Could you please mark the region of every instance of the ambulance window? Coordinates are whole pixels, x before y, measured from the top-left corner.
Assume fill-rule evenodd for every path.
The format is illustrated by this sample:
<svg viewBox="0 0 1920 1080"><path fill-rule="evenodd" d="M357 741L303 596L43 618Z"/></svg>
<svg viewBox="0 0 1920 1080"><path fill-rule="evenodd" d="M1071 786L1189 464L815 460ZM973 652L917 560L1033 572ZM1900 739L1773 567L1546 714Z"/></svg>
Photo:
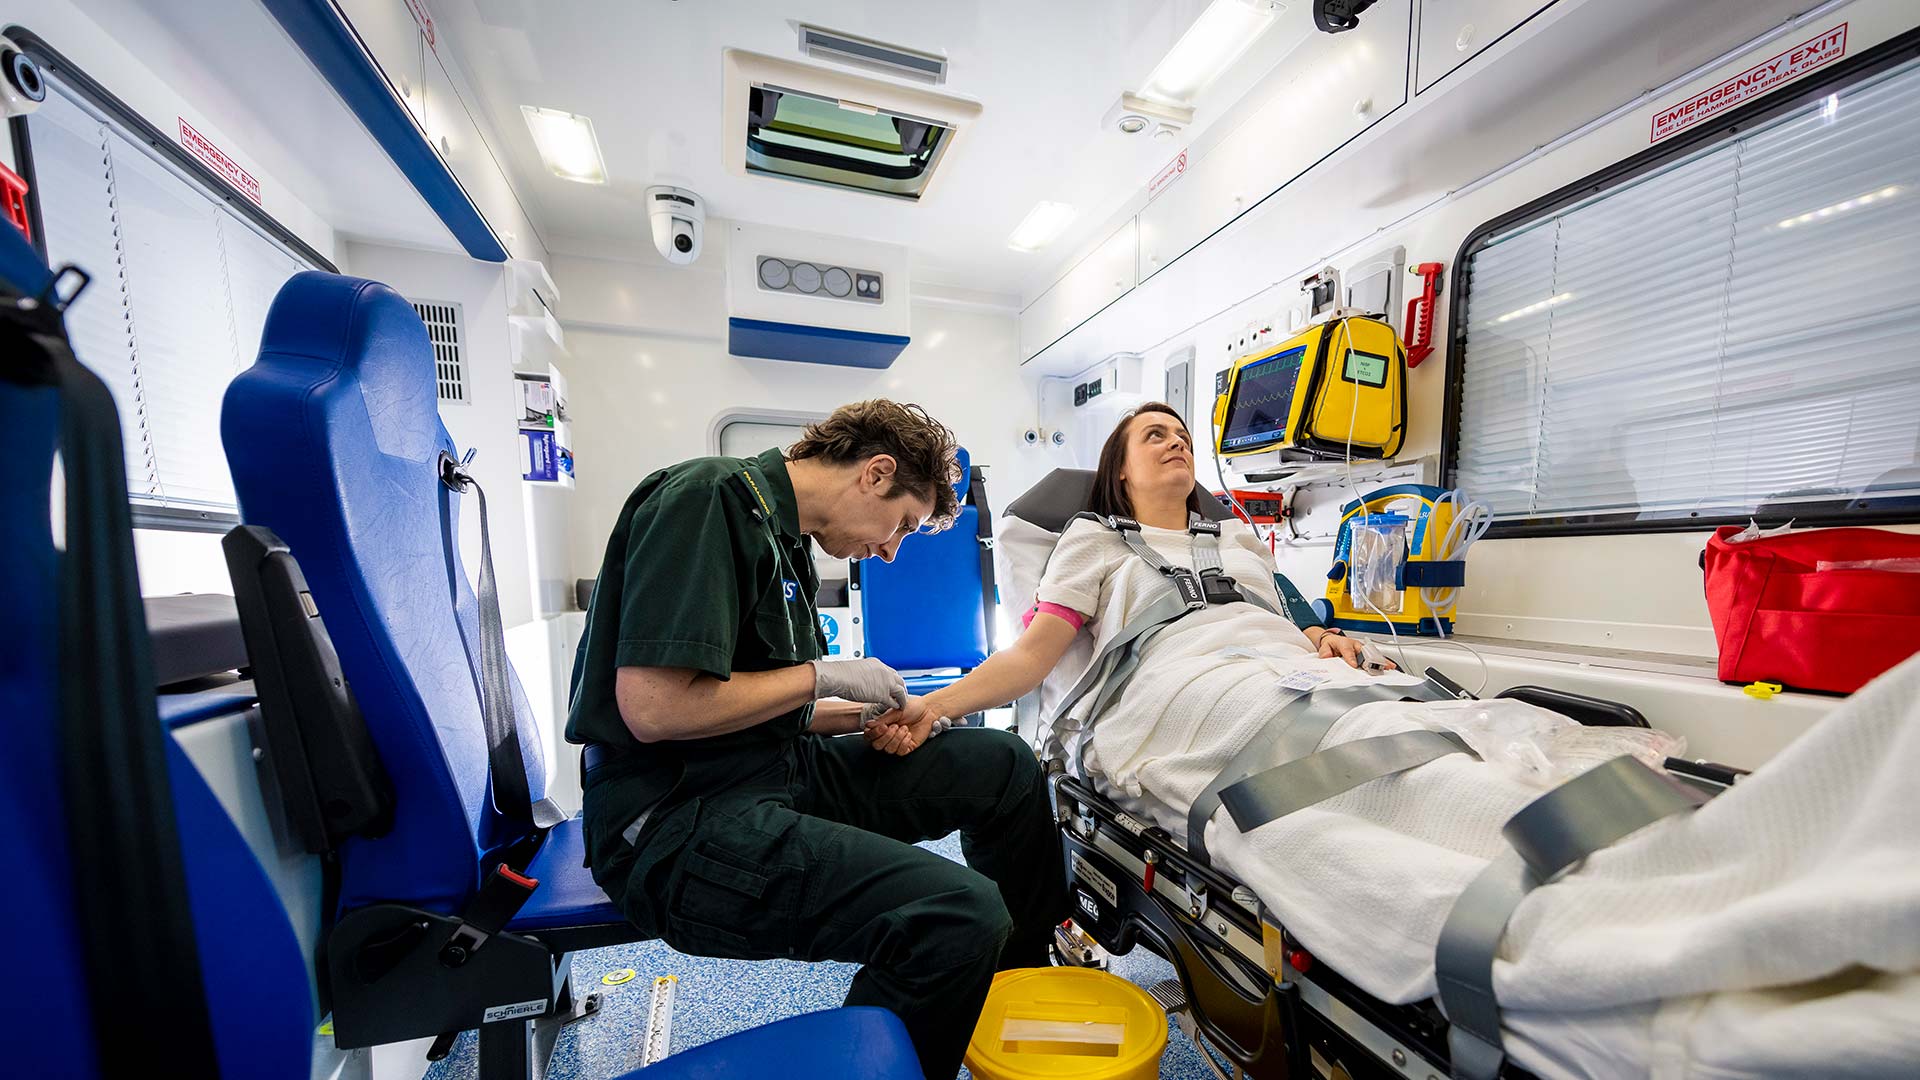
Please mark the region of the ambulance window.
<svg viewBox="0 0 1920 1080"><path fill-rule="evenodd" d="M746 164L749 171L917 200L945 149L950 129L928 120L874 110L849 108L837 101L779 87L757 85L750 90L747 130Z"/></svg>
<svg viewBox="0 0 1920 1080"><path fill-rule="evenodd" d="M231 188L64 60L39 57L47 77L48 96L40 109L14 125L24 125L44 252L53 266L71 262L91 273L91 284L67 312L66 323L78 358L102 378L113 394L121 419L128 481L136 526L222 530L237 520L236 500L220 439L219 415L226 384L256 357L268 307L282 284L299 270L334 267L248 202L248 192Z"/></svg>
<svg viewBox="0 0 1920 1080"><path fill-rule="evenodd" d="M798 441L804 432L804 424L743 418L726 421L718 428L716 452L722 456L749 457L774 447L785 448Z"/></svg>
<svg viewBox="0 0 1920 1080"><path fill-rule="evenodd" d="M1449 481L1492 507L1504 535L1698 528L1760 517L1771 520L1920 520L1920 366L1912 358L1920 320L1911 292L1920 264L1920 61L1884 60L1790 95L1759 115L1728 113L1717 135L1687 131L1677 142L1484 226L1462 249L1454 327L1457 355L1446 414Z"/></svg>

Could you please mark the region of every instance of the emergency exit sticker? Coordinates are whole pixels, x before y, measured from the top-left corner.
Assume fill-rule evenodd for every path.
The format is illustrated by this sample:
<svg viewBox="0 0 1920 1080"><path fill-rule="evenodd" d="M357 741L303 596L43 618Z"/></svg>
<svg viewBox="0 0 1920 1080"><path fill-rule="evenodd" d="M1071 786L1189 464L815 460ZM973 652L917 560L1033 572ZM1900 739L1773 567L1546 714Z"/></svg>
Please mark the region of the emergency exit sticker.
<svg viewBox="0 0 1920 1080"><path fill-rule="evenodd" d="M262 203L260 184L253 176L189 124L184 118L178 118L180 143L193 155L257 205Z"/></svg>
<svg viewBox="0 0 1920 1080"><path fill-rule="evenodd" d="M1657 142L1710 117L1767 92L1788 81L1840 58L1845 54L1848 24L1843 24L1808 40L1709 89L1655 113L1652 119L1650 142Z"/></svg>

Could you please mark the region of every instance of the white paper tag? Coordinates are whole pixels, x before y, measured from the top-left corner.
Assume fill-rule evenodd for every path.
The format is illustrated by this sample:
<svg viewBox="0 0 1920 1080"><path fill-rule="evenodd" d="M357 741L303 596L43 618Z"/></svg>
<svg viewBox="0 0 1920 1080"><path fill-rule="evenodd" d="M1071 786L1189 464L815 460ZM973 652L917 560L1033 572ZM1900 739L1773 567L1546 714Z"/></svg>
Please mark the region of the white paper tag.
<svg viewBox="0 0 1920 1080"><path fill-rule="evenodd" d="M1072 858L1075 876L1090 886L1093 890L1106 899L1110 906L1118 906L1118 891L1113 881L1095 868L1079 853L1074 852Z"/></svg>
<svg viewBox="0 0 1920 1080"><path fill-rule="evenodd" d="M1326 680L1326 675L1310 670L1297 670L1281 678L1278 684L1280 688L1304 692L1310 692Z"/></svg>
<svg viewBox="0 0 1920 1080"><path fill-rule="evenodd" d="M494 1006L486 1009L483 1014L483 1023L489 1023L540 1015L546 1011L547 1004L544 999L535 999L518 1003Z"/></svg>

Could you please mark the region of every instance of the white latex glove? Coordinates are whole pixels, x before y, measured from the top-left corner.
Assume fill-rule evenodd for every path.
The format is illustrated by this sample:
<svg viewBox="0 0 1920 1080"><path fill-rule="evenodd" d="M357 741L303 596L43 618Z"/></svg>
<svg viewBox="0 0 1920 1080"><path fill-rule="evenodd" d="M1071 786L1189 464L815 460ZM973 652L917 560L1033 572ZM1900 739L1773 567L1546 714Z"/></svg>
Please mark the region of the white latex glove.
<svg viewBox="0 0 1920 1080"><path fill-rule="evenodd" d="M815 698L836 698L885 706L889 709L904 707L908 694L902 677L882 661L869 657L851 660L811 661L816 677Z"/></svg>
<svg viewBox="0 0 1920 1080"><path fill-rule="evenodd" d="M882 716L895 710L892 706L877 704L868 704L863 707L860 716L861 728L869 728ZM949 729L954 724L950 718L942 716L935 719L929 730L928 738L931 738Z"/></svg>

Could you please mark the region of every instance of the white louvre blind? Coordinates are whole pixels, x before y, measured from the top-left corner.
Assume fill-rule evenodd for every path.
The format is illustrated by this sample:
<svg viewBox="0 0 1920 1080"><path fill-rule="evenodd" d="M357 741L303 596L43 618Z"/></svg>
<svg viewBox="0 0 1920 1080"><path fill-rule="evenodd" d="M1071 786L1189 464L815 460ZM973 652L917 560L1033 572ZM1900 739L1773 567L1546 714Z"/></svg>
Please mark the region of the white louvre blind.
<svg viewBox="0 0 1920 1080"><path fill-rule="evenodd" d="M1455 480L1508 522L1619 515L1621 519L1744 516L1770 505L1812 503L1841 508L1920 494L1920 306L1913 289L1920 269L1920 68L1908 63L1629 183L1492 239L1470 258Z"/></svg>
<svg viewBox="0 0 1920 1080"><path fill-rule="evenodd" d="M230 514L237 505L219 435L219 410L228 381L256 357L268 307L281 285L308 264L244 220L188 176L133 140L55 79L48 79L52 92L28 123L48 254L52 264L73 263L92 275L92 284L66 314L77 357L109 384L121 414L131 497L142 505Z"/></svg>

